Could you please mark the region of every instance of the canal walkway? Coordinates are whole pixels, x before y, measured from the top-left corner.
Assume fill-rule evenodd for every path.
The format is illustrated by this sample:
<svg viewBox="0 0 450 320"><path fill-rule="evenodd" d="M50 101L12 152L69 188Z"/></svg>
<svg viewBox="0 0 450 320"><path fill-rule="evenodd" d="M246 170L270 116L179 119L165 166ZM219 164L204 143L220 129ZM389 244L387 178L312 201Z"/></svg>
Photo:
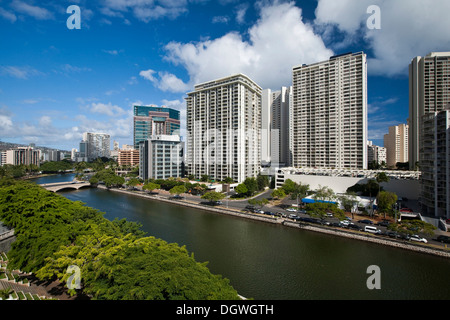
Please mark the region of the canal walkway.
<svg viewBox="0 0 450 320"><path fill-rule="evenodd" d="M389 246L442 257L450 258L450 249L441 248L431 244L426 244L412 243L407 241L369 234L364 232L331 227L324 225L315 225L303 222L298 222L288 219L279 217L275 217L247 212L232 208L226 208L222 206L214 206L204 205L187 199L170 199L166 193L161 194L151 194L141 191L134 191L122 189L111 188L107 190L114 192L118 192L155 201L159 201L210 212L227 215L269 223L278 224L286 227L295 228L338 236ZM105 186L99 185L98 188L107 189Z"/></svg>

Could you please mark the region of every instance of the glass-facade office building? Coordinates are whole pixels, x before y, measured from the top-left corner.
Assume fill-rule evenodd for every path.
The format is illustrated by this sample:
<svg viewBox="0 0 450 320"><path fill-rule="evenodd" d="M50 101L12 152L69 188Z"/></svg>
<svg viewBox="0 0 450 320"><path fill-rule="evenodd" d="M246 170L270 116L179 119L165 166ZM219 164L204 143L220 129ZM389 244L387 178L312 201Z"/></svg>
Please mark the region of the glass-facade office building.
<svg viewBox="0 0 450 320"><path fill-rule="evenodd" d="M180 135L180 111L162 106L163 107L151 106L136 106L134 108L134 148L139 150L139 144L141 141L145 141L156 135Z"/></svg>

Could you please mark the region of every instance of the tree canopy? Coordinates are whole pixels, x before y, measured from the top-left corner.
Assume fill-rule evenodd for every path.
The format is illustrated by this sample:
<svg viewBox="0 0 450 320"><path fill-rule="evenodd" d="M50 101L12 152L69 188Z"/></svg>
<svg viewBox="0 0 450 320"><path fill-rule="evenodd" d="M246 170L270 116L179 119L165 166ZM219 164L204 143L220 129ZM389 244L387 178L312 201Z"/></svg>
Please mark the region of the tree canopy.
<svg viewBox="0 0 450 320"><path fill-rule="evenodd" d="M208 191L210 192L206 192L203 196L202 194L201 198L207 200L211 202L214 202L219 201L225 198L225 194L219 192L213 191Z"/></svg>
<svg viewBox="0 0 450 320"><path fill-rule="evenodd" d="M69 200L59 195L46 190L34 183L9 179L0 179L0 220L6 225L14 228L16 237L8 254L10 267L27 272L33 272L39 279L68 281L70 274L66 273L68 266L77 265L81 271L82 291L94 299L194 299L198 300L213 299L238 299L237 293L226 278L211 274L205 263L199 263L185 248L146 235L140 229L140 225L123 219L110 221L104 218L102 212L86 206L81 202Z"/></svg>

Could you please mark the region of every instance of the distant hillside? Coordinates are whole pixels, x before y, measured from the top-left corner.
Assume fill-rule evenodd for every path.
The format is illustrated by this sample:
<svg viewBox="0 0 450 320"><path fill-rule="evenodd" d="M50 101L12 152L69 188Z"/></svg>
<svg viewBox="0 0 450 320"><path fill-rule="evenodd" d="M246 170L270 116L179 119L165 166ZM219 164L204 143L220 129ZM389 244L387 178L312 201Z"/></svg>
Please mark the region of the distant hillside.
<svg viewBox="0 0 450 320"><path fill-rule="evenodd" d="M30 145L25 144L21 144L6 142L0 141L0 151L3 151L19 147L26 147ZM36 146L35 148L44 151L57 150L57 149L40 146ZM58 150L64 152L68 152L70 151L64 150Z"/></svg>

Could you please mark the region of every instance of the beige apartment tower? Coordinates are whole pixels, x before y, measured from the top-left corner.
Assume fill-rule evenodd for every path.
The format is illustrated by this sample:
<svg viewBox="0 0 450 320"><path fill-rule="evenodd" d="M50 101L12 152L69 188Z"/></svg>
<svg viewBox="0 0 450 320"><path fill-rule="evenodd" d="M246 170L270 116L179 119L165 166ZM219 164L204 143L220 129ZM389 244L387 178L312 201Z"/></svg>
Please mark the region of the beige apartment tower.
<svg viewBox="0 0 450 320"><path fill-rule="evenodd" d="M410 169L414 170L419 162L419 154L421 147L421 122L424 115L430 114L444 110L447 104L450 103L450 52L433 52L424 57L419 56L412 59L409 68L409 101L409 155Z"/></svg>
<svg viewBox="0 0 450 320"><path fill-rule="evenodd" d="M355 54L350 53L332 57L327 61L306 65L298 66L293 68L293 93L291 121L293 125L290 129L290 141L293 167L367 169L368 164L367 151L367 69L366 54L360 52Z"/></svg>
<svg viewBox="0 0 450 320"><path fill-rule="evenodd" d="M261 163L260 145L261 131L261 100L262 88L242 73L223 78L196 85L193 91L187 94L186 102L187 108L186 170L188 175L194 175L196 179L206 176L217 181L221 181L228 177L232 178L236 182L242 182L248 177L256 177L260 171Z"/></svg>
<svg viewBox="0 0 450 320"><path fill-rule="evenodd" d="M389 133L384 136L384 146L386 149L386 162L387 166L391 168L395 168L398 162L403 163L408 162L409 152L408 153L409 143L409 125L405 124L399 124L401 125L389 127Z"/></svg>

